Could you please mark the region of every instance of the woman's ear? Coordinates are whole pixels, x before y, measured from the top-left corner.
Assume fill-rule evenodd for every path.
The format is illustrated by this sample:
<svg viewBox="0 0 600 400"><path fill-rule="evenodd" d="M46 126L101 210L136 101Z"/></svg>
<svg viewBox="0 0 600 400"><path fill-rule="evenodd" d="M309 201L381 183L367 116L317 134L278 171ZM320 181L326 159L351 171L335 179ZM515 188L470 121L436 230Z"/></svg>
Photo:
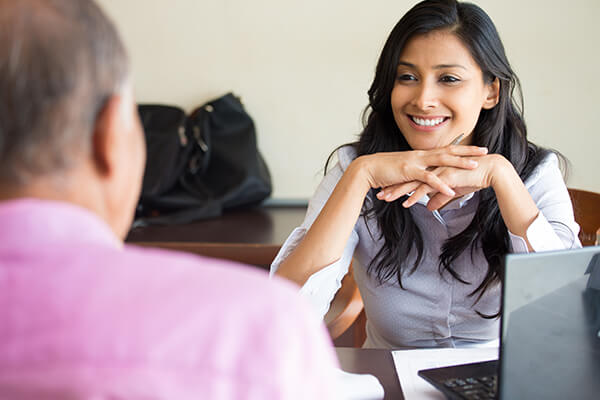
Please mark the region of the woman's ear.
<svg viewBox="0 0 600 400"><path fill-rule="evenodd" d="M491 109L497 105L499 101L500 81L496 76L491 83L486 85L487 91L487 95L483 102L482 109Z"/></svg>

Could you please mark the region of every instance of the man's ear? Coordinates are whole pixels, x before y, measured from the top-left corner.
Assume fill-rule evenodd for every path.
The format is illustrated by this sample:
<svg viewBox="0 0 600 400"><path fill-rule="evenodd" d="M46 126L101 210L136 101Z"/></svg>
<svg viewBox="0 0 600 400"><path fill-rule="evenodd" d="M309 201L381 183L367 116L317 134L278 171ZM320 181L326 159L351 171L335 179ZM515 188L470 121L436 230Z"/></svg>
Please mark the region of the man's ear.
<svg viewBox="0 0 600 400"><path fill-rule="evenodd" d="M482 106L483 109L491 109L497 105L499 101L500 81L496 76L491 84L486 85L488 92L486 97Z"/></svg>
<svg viewBox="0 0 600 400"><path fill-rule="evenodd" d="M118 95L111 95L105 103L98 115L94 128L93 141L93 158L97 173L103 176L111 175L114 171L118 155L118 150L119 134L122 130L122 98Z"/></svg>

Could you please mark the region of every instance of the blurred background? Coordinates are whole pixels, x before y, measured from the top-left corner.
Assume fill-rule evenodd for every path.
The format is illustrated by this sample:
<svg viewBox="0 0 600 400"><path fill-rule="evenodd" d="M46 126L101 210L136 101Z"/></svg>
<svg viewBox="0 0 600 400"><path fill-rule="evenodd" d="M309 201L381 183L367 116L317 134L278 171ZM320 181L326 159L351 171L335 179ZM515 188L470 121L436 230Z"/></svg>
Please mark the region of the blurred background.
<svg viewBox="0 0 600 400"><path fill-rule="evenodd" d="M403 14L417 2L404 0L312 0L296 1L274 0L97 0L115 21L132 58L137 101L177 105L189 110L230 90L240 96L257 127L258 145L272 173L275 199L290 200L309 198L320 181L327 156L338 145L355 140L361 129L361 114L367 103L367 95L379 53L390 31ZM572 0L568 2L555 0L475 0L495 21L510 60L522 83L530 140L563 153L572 162L567 186L600 192L600 113L600 23L600 0Z"/></svg>

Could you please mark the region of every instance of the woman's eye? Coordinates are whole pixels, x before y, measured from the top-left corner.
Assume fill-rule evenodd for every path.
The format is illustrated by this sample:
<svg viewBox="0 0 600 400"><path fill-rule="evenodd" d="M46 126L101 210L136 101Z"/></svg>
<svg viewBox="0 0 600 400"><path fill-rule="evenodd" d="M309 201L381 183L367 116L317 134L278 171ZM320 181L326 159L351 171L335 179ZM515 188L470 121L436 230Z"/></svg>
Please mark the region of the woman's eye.
<svg viewBox="0 0 600 400"><path fill-rule="evenodd" d="M412 75L408 74L399 74L397 78L398 81L413 81L417 79Z"/></svg>
<svg viewBox="0 0 600 400"><path fill-rule="evenodd" d="M455 83L460 81L460 79L450 75L446 75L442 77L441 78L440 80L445 83Z"/></svg>

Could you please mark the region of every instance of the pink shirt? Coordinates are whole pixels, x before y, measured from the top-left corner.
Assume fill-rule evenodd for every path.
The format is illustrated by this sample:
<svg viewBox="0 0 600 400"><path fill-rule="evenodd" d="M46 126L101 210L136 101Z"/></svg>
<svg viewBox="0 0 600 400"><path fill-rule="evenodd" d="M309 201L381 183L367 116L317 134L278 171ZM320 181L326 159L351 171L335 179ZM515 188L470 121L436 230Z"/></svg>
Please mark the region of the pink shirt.
<svg viewBox="0 0 600 400"><path fill-rule="evenodd" d="M29 399L320 399L335 397L333 368L337 363L325 330L296 295L297 290L282 281L269 281L262 271L228 262L159 250L122 246L106 224L91 212L69 204L30 199L0 203L0 398Z"/></svg>

